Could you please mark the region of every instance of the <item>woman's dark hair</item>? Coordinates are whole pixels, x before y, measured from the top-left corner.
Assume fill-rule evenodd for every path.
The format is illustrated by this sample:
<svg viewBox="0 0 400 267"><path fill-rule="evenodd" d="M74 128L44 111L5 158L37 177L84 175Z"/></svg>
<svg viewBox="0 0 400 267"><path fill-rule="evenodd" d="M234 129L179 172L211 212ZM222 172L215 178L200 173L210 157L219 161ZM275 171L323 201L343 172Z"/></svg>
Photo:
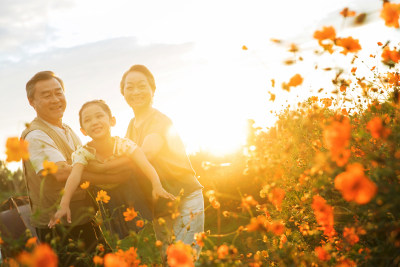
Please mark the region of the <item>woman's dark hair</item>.
<svg viewBox="0 0 400 267"><path fill-rule="evenodd" d="M82 113L84 109L90 105L97 105L101 107L106 113L110 118L112 118L112 114L110 109L108 105L106 104L104 100L91 100L93 101L89 101L83 104L79 112L79 119L81 128L83 128L82 123Z"/></svg>
<svg viewBox="0 0 400 267"><path fill-rule="evenodd" d="M120 85L121 94L124 95L124 89L126 77L128 74L128 73L136 71L139 72L143 73L146 77L151 88L153 92L154 93L156 89L155 80L153 75L148 68L143 65L132 65L129 70L126 71L123 75L121 80Z"/></svg>

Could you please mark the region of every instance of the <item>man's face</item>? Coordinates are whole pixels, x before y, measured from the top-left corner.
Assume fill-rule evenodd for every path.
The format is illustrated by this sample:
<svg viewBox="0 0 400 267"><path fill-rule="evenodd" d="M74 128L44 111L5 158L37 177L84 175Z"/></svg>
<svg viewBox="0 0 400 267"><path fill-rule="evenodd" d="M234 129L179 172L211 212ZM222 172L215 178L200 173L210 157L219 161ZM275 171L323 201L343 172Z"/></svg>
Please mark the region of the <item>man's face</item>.
<svg viewBox="0 0 400 267"><path fill-rule="evenodd" d="M126 76L124 90L124 97L127 103L134 109L140 109L148 107L152 105L153 92L147 78L142 72L132 71Z"/></svg>
<svg viewBox="0 0 400 267"><path fill-rule="evenodd" d="M64 92L60 83L54 78L51 79L38 81L35 86L35 91L32 99L29 99L30 104L37 111L37 116L52 124L61 126L63 114L66 108L66 101L65 97Z"/></svg>

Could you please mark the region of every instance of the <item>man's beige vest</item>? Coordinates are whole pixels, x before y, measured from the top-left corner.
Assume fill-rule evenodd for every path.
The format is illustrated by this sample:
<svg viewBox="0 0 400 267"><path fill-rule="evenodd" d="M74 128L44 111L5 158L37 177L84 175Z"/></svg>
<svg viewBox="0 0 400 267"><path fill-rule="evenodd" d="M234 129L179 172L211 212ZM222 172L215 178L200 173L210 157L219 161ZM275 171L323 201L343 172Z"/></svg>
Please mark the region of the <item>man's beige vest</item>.
<svg viewBox="0 0 400 267"><path fill-rule="evenodd" d="M49 222L51 217L56 211L60 201L65 184L65 182L59 182L53 176L49 175L45 177L37 175L30 160L23 161L23 169L31 204L32 210L31 223L34 227L41 228L46 228ZM94 204L87 192L78 187L72 198L70 205L71 212L72 226L86 223L90 221L94 214ZM73 151L67 143L51 128L39 119L35 118L23 132L20 138L24 139L28 133L34 130L40 130L47 134L55 143L58 149L64 156L68 164L72 164L71 156ZM69 129L76 149L80 143L79 139L71 129ZM66 224L64 219L62 224Z"/></svg>

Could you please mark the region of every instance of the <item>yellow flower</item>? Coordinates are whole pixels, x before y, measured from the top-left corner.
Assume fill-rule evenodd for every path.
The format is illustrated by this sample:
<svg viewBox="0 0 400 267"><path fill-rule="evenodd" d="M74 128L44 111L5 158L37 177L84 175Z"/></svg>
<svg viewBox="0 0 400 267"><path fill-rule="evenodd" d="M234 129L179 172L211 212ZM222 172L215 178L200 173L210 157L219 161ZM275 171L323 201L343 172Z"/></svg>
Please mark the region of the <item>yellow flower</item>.
<svg viewBox="0 0 400 267"><path fill-rule="evenodd" d="M83 183L79 186L83 189L87 189L89 187L90 183L91 182L87 181Z"/></svg>
<svg viewBox="0 0 400 267"><path fill-rule="evenodd" d="M108 203L110 199L110 197L108 196L106 191L102 190L98 191L97 194L96 201L103 201L104 203Z"/></svg>
<svg viewBox="0 0 400 267"><path fill-rule="evenodd" d="M16 161L20 161L21 159L25 160L29 159L28 144L28 142L24 140L17 137L11 137L7 139L6 144L6 153L7 157L6 161L9 162Z"/></svg>
<svg viewBox="0 0 400 267"><path fill-rule="evenodd" d="M43 168L42 174L43 176L47 176L49 174L55 174L57 172L58 168L58 166L53 162L46 160L44 160L43 163Z"/></svg>

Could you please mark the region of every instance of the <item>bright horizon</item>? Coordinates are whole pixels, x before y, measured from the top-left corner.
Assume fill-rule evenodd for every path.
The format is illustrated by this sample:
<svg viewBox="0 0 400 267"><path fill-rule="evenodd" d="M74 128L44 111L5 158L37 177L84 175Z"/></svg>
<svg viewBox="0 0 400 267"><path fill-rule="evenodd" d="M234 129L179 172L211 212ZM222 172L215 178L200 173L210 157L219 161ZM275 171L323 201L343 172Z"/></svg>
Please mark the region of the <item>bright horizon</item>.
<svg viewBox="0 0 400 267"><path fill-rule="evenodd" d="M245 143L247 120L252 119L262 127L271 126L275 120L272 113L316 93L320 87L318 78L306 76L314 69L311 62L288 67L282 64L282 59L288 54L287 49L291 42L296 43L312 63L313 50L317 48L317 41L312 39L313 31L332 24L346 37L356 32L349 21L345 27L337 14L346 6L357 12L369 12L370 18L365 27L356 28L362 45L375 45L377 41L385 41L385 31L375 31L375 26L385 23L376 19L381 2L377 1L323 1L311 0L300 2L294 0L269 2L263 1L206 1L199 3L192 1L115 1L111 6L101 1L80 1L66 0L51 4L45 0L25 4L13 2L1 3L0 39L0 89L3 94L0 117L4 126L0 131L0 141L4 147L7 137L19 136L25 124L35 118L35 112L26 99L25 84L37 71L52 70L63 79L66 87L67 108L63 119L81 138L82 142L90 141L79 132L78 111L84 102L95 99L103 99L109 104L117 122L112 135L124 136L133 113L119 92L119 81L124 71L134 64L144 64L154 73L157 87L153 106L170 117L183 140L190 154L202 149L220 156L234 151ZM290 94L279 87L297 72L305 77L304 86L292 90ZM269 40L273 38L280 39L285 42L280 47ZM276 94L276 102L269 102L269 92ZM5 159L4 148L0 151L0 159ZM271 78L276 80L276 88L271 87ZM241 50L244 44L249 50Z"/></svg>

